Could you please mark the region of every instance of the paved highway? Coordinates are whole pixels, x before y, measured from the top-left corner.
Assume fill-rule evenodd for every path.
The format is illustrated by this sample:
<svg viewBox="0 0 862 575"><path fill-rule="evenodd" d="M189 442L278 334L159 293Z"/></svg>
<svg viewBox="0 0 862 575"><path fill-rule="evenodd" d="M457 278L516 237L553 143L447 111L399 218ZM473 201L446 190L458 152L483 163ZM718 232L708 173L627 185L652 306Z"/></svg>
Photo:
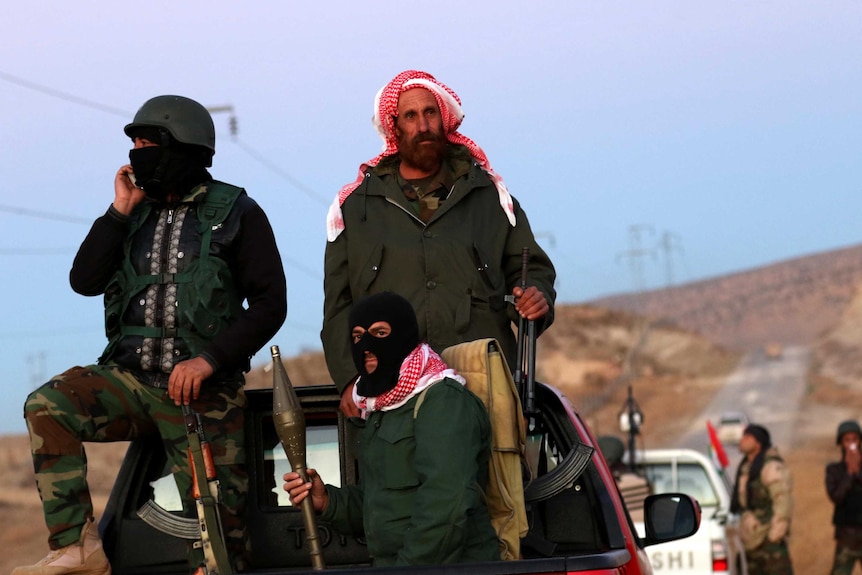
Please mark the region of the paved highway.
<svg viewBox="0 0 862 575"><path fill-rule="evenodd" d="M782 357L777 359L767 359L762 351L751 352L744 357L735 371L728 378L725 384L677 443L676 447L694 449L706 453L708 448L706 421L711 420L716 427L721 413L729 411L744 411L751 421L762 425L770 431L773 444L778 446L780 452L789 450L796 440L795 433L800 404L805 390L805 380L810 358L810 352L804 347L790 347L785 349ZM730 478L734 477L740 456L736 445L724 445L731 462L729 468Z"/></svg>

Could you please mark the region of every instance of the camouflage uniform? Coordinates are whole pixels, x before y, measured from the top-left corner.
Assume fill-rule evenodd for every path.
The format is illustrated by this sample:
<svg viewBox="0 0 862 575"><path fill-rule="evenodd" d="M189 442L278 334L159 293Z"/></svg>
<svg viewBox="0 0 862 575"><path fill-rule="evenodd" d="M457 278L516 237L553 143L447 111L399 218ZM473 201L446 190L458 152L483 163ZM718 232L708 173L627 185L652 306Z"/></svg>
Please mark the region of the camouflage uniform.
<svg viewBox="0 0 862 575"><path fill-rule="evenodd" d="M831 573L833 575L852 575L857 562L862 563L862 546L859 541L844 541L838 540L836 545L834 561Z"/></svg>
<svg viewBox="0 0 862 575"><path fill-rule="evenodd" d="M166 376L135 371L115 366L75 367L54 378L30 394L25 405L25 416L30 434L37 483L48 528L51 548L56 549L77 542L82 526L94 513L86 478L86 456L82 442L128 441L148 434L159 433L165 450L188 516L193 517L190 472L187 453L188 442L182 410L168 396L166 387L157 387ZM220 513L232 554L241 554L244 547L242 520L247 489L244 446L244 411L246 400L240 380L203 386L199 397L190 406L201 415L206 437L210 443L223 497ZM189 559L196 565L200 560L200 556Z"/></svg>
<svg viewBox="0 0 862 575"><path fill-rule="evenodd" d="M740 464L741 468L737 481L739 485L749 487L737 489L742 512L740 523L740 532L745 548L749 575L792 575L793 571L787 543L792 511L792 481L789 469L784 464L776 449L772 447L765 454L763 467L758 477L749 483L748 478L749 461L745 460Z"/></svg>

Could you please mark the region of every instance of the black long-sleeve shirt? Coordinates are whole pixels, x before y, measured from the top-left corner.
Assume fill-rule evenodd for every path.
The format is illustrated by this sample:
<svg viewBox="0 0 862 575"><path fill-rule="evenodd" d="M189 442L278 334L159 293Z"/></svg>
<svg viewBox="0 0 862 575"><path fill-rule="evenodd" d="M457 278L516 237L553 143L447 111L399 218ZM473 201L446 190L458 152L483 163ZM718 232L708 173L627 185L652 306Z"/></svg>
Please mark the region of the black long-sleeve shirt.
<svg viewBox="0 0 862 575"><path fill-rule="evenodd" d="M286 316L286 283L282 263L271 226L263 210L248 195L242 194L236 201L229 218L238 218L238 229L228 245L221 246L224 259L228 262L238 294L247 302L247 308L240 313L238 319L217 335L206 346L201 354L217 370L232 371L238 369L248 369L249 358L256 352L278 331ZM79 249L70 272L70 283L74 291L83 295L92 296L103 294L110 280L123 261L123 245L129 230L129 218L119 213L112 206L105 215L97 219ZM149 218L160 217L161 212L154 209Z"/></svg>

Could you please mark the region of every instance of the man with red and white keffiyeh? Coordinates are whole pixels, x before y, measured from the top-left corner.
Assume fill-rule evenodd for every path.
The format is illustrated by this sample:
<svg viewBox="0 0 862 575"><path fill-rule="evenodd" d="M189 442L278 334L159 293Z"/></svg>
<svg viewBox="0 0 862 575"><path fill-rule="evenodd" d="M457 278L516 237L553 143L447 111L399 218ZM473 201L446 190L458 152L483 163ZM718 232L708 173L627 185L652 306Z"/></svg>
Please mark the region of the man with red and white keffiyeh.
<svg viewBox="0 0 862 575"><path fill-rule="evenodd" d="M354 300L388 290L405 296L417 312L420 337L436 350L479 338L496 338L510 362L516 358L516 343L511 324L521 317L536 321L539 334L553 322L555 270L546 253L537 244L525 214L478 145L458 131L464 116L458 94L426 72L407 70L385 85L375 97L373 123L384 143L383 152L360 166L358 177L339 191L328 212L324 289L324 320L321 335L329 373L342 394L342 411L348 415L358 415L354 385L357 374L350 360L347 318ZM526 288L521 287L522 254L525 247L529 252ZM503 298L514 294L516 305L508 305Z"/></svg>
<svg viewBox="0 0 862 575"><path fill-rule="evenodd" d="M464 387L465 381L444 363L437 353L419 339L417 319L410 303L398 294L384 292L359 300L350 311L351 352L359 377L353 391L355 400L362 410L361 453L359 464L359 484L339 487L324 484L315 469L308 469L309 482L304 483L296 472L286 473L284 487L295 507L310 494L315 510L340 533L365 538L374 566L423 565L500 560L499 546L482 493L488 481L488 462L490 455L490 421L481 400Z"/></svg>

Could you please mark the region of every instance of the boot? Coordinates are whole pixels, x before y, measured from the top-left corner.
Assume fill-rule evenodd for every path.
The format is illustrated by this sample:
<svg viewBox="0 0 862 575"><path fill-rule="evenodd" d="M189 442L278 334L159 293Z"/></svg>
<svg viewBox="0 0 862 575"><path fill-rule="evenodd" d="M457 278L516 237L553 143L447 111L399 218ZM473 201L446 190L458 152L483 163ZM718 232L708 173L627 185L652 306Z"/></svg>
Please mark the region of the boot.
<svg viewBox="0 0 862 575"><path fill-rule="evenodd" d="M45 558L33 565L17 567L12 571L12 575L111 575L111 568L103 549L94 520L90 519L83 527L79 541L71 545L50 552Z"/></svg>

